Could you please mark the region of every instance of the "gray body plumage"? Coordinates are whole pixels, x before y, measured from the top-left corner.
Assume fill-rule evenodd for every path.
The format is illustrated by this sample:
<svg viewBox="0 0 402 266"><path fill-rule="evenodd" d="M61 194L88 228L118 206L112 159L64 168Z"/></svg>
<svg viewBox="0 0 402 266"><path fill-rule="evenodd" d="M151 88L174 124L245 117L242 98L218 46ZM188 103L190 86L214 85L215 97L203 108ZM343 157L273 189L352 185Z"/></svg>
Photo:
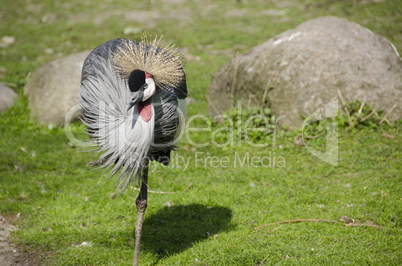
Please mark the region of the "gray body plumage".
<svg viewBox="0 0 402 266"><path fill-rule="evenodd" d="M186 82L184 74L178 85L173 88L168 84L162 84L163 88L157 87L155 93L150 99L153 112L150 121L146 122L140 117L138 104L127 112L126 107L130 94L127 78L116 71L116 64L113 60L113 55L121 49L125 49L131 45L139 47L139 43L130 40L116 39L103 44L92 51L84 62L80 89L79 102L82 109L83 119L96 151L102 152L101 159L103 163L99 166L110 171L109 179L121 170L117 180L121 189L126 188L130 182L138 179L141 175L145 160L154 160L169 165L170 153L175 147L178 141L176 137L179 129L180 120L184 117L185 110L178 110L178 100L186 97L187 93ZM156 53L168 53L160 49L155 49ZM150 49L150 43L140 48Z"/></svg>

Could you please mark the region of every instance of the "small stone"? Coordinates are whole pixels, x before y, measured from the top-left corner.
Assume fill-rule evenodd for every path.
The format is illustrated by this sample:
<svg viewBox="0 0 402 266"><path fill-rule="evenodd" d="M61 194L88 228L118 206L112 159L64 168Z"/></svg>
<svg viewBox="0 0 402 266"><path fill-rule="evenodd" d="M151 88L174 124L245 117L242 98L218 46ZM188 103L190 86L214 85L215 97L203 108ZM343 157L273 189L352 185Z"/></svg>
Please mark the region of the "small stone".
<svg viewBox="0 0 402 266"><path fill-rule="evenodd" d="M92 247L92 244L89 242L85 241L83 242L78 246L91 247Z"/></svg>
<svg viewBox="0 0 402 266"><path fill-rule="evenodd" d="M10 88L1 83L0 84L0 112L2 112L7 109L13 106L17 100L18 99L18 95Z"/></svg>
<svg viewBox="0 0 402 266"><path fill-rule="evenodd" d="M216 239L220 236L218 234L214 234L213 238Z"/></svg>
<svg viewBox="0 0 402 266"><path fill-rule="evenodd" d="M129 26L125 28L124 29L123 31L124 35L131 35L136 34L142 31L140 30L142 29L135 27Z"/></svg>
<svg viewBox="0 0 402 266"><path fill-rule="evenodd" d="M393 139L395 138L395 136L390 134L384 133L383 132L381 136L386 138Z"/></svg>
<svg viewBox="0 0 402 266"><path fill-rule="evenodd" d="M354 223L354 219L352 219L346 216L342 216L340 219L340 221L344 222L346 224L350 224Z"/></svg>
<svg viewBox="0 0 402 266"><path fill-rule="evenodd" d="M305 144L303 140L299 138L297 139L295 139L294 144L296 146L304 146Z"/></svg>
<svg viewBox="0 0 402 266"><path fill-rule="evenodd" d="M0 43L0 47L3 48L5 48L9 46L15 42L15 38L12 36L5 36L1 39Z"/></svg>
<svg viewBox="0 0 402 266"><path fill-rule="evenodd" d="M345 186L345 188L350 188L351 186L351 184L350 183L346 183Z"/></svg>

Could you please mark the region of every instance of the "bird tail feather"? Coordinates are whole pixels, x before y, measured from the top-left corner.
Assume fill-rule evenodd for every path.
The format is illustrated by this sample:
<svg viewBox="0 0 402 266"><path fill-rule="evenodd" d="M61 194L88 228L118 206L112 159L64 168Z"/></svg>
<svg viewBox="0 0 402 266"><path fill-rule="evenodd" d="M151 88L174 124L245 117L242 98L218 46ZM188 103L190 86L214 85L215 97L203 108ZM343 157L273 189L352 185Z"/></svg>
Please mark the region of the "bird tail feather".
<svg viewBox="0 0 402 266"><path fill-rule="evenodd" d="M129 89L126 80L117 75L110 61L99 56L95 56L90 59L93 71L82 80L79 99L83 114L83 120L90 136L90 140L96 148L91 150L102 152L99 160L103 162L99 167L108 171L107 181L118 174L116 181L121 192L133 181L139 180L147 161L148 152L152 142L155 122L153 114L149 122L145 122L139 115L138 105L129 111L126 111L126 102L129 97Z"/></svg>

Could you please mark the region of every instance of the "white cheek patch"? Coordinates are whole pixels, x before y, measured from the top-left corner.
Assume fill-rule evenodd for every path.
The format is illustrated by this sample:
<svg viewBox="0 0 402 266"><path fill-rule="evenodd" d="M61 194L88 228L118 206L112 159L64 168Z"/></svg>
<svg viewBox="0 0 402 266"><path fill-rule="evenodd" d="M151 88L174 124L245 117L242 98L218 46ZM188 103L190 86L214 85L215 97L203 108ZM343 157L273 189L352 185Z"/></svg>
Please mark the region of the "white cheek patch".
<svg viewBox="0 0 402 266"><path fill-rule="evenodd" d="M155 83L153 79L154 78L148 78L147 77L146 82L148 86L144 91L144 95L143 100L144 101L148 100L155 92L156 90Z"/></svg>

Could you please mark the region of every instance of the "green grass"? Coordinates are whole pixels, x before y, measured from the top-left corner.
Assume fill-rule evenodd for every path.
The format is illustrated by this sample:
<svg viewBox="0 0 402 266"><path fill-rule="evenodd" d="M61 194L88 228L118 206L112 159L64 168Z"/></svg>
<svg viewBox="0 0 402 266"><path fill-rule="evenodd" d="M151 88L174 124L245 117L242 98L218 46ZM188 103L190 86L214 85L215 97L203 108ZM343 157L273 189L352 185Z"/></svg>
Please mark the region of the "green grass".
<svg viewBox="0 0 402 266"><path fill-rule="evenodd" d="M7 48L0 48L0 67L7 68L2 81L9 83L20 96L17 105L0 115L0 214L14 217L20 212L20 218L13 218L20 230L12 234L13 240L22 247L35 252L47 254L46 263L58 265L109 265L131 264L133 255L136 191L130 189L116 199L110 195L117 192L113 182L103 183L104 179L85 164L98 156L70 145L63 128L41 126L31 120L26 96L22 93L27 74L43 63L64 55L92 48L110 39L122 36L124 27L134 26L152 33L158 32L181 47L186 47L191 55L200 60L188 60L185 65L190 96L196 100L189 108L189 116L208 113L206 95L212 74L238 52L242 53L268 39L309 19L325 15L339 16L358 23L385 37L402 52L402 7L398 0L381 2L369 1L289 1L281 5L279 1L186 1L181 4L165 4L170 1L104 1L32 2L6 0L1 6L0 36L15 36L15 43ZM145 216L141 258L143 264L181 265L196 264L222 265L289 264L352 264L398 265L402 262L401 241L401 135L399 129L382 126L375 129L368 127L339 132L339 165L332 166L315 157L305 148L293 145L295 133L280 134L275 142L270 135L268 148L255 148L243 142L221 148L211 145L196 147L189 142L212 142L210 132L187 132L174 155L171 167L152 164L149 189L175 193L165 194L149 194L148 208ZM132 22L124 17L124 12L138 9L163 14L178 13L156 21L149 28L146 22ZM293 219L330 219L339 223L289 223L253 229L259 225ZM362 224L375 224L381 228L344 226L339 220L343 214ZM318 138L308 143L317 150L323 150L326 138ZM214 167L214 158L228 158L221 167ZM73 125L73 133L83 132L85 127L78 123ZM276 15L269 16L262 13L264 9L278 10ZM226 13L234 10L243 14L240 18ZM194 126L207 126L202 120L195 120ZM394 139L381 137L384 132L394 135ZM262 165L251 160L266 157ZM90 242L92 247L78 246L85 241ZM45 54L46 48L52 48L55 53ZM212 130L220 129L220 125L212 124ZM182 159L189 163L187 168Z"/></svg>

